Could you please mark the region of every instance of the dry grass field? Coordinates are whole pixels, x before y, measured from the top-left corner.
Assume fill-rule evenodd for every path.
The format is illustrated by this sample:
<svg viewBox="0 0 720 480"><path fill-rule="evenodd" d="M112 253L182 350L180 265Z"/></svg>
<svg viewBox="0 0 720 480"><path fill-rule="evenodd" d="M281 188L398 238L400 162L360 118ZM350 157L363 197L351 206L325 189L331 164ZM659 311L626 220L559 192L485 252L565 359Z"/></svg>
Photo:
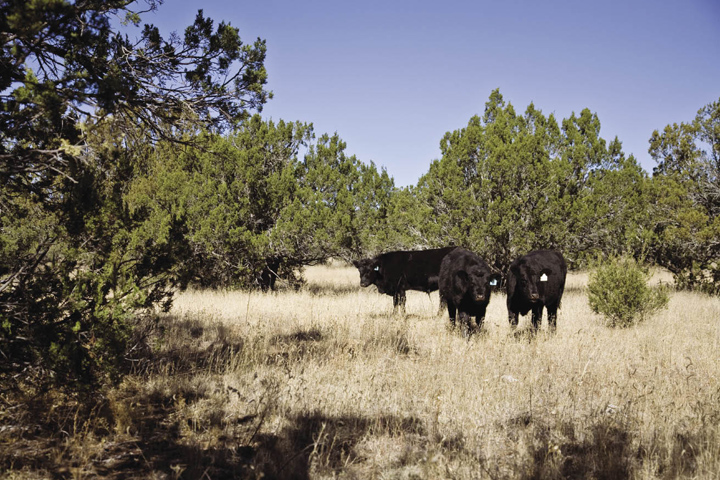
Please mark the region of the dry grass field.
<svg viewBox="0 0 720 480"><path fill-rule="evenodd" d="M447 312L438 315L439 296L409 291L406 316L392 315L392 298L360 287L356 269L335 264L306 269L307 284L299 291L287 290L276 293L190 291L178 295L171 311L150 332L150 347L131 375L99 401L88 422L76 422L69 411L62 430L44 450L26 440L28 433L11 438L1 431L2 463L7 478L216 478L541 479L713 479L720 473L720 299L683 292L673 293L668 309L629 329L609 329L589 310L584 291L587 275L571 273L554 335L545 334L546 320L538 336L528 334L529 317L523 317L516 333L508 325L504 294L493 293L483 332L468 339L448 329Z"/></svg>

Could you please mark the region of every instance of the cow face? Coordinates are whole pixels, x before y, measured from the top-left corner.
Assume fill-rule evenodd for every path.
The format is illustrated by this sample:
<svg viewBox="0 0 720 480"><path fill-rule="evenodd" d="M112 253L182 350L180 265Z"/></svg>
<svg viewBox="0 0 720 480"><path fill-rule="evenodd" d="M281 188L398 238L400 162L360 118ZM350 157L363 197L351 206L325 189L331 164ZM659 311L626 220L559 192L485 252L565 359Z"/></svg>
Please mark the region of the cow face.
<svg viewBox="0 0 720 480"><path fill-rule="evenodd" d="M551 278L552 272L550 269L538 269L526 264L521 264L515 272L520 289L524 297L533 303L541 300L541 295L545 290L545 286Z"/></svg>
<svg viewBox="0 0 720 480"><path fill-rule="evenodd" d="M382 277L380 262L374 258L370 258L368 259L364 259L353 261L354 266L359 270L361 283L360 283L363 288L373 284L377 284Z"/></svg>
<svg viewBox="0 0 720 480"><path fill-rule="evenodd" d="M457 286L461 289L476 302L484 302L489 301L491 290L491 282L498 282L501 276L497 274L491 274L487 269L479 267L470 268L467 273L463 271L458 272Z"/></svg>

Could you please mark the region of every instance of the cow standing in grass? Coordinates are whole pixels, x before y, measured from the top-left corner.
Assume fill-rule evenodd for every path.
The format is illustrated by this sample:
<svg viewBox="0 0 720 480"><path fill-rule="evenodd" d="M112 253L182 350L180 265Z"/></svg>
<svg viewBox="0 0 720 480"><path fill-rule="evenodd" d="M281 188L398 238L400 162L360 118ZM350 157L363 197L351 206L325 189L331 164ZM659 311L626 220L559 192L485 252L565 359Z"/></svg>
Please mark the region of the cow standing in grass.
<svg viewBox="0 0 720 480"><path fill-rule="evenodd" d="M394 311L405 309L406 290L415 290L429 293L438 289L438 279L441 263L444 257L457 247L445 247L445 248L411 251L397 251L389 252L370 258L354 261L352 262L359 271L361 280L361 286L365 287L375 284L380 293L393 296Z"/></svg>
<svg viewBox="0 0 720 480"><path fill-rule="evenodd" d="M509 321L513 329L518 325L518 314L525 315L532 310L532 324L536 331L541 323L543 307L547 308L549 330L555 331L556 327L557 311L560 305L564 289L567 271L566 263L562 255L558 252L550 250L537 250L529 253L517 259L510 265L507 278L507 304Z"/></svg>
<svg viewBox="0 0 720 480"><path fill-rule="evenodd" d="M441 297L447 304L451 326L455 326L456 312L459 312L460 324L464 335L469 335L473 329L470 317L475 317L478 331L482 326L491 293L491 285L497 284L500 275L492 273L486 262L472 252L462 248L457 248L451 252L443 259L440 270L439 287Z"/></svg>

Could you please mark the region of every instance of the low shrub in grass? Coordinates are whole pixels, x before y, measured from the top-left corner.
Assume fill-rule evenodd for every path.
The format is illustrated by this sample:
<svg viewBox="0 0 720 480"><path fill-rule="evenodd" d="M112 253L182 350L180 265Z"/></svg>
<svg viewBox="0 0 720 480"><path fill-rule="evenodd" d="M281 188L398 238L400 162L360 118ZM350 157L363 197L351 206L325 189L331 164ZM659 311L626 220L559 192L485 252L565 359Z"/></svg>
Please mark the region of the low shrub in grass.
<svg viewBox="0 0 720 480"><path fill-rule="evenodd" d="M649 315L661 309L666 308L669 299L666 287L652 288L647 284L650 277L648 269L639 264L633 258L614 258L600 265L590 275L588 286L588 299L590 307L594 312L604 316L608 325L614 327L628 327L644 319Z"/></svg>

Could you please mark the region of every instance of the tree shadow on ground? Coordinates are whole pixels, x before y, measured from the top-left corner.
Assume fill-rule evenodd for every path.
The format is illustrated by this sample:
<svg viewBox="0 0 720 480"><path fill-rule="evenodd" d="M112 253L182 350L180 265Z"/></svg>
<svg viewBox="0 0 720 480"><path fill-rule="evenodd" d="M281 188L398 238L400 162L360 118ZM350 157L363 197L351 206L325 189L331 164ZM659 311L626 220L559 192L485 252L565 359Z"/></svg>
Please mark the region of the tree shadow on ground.
<svg viewBox="0 0 720 480"><path fill-rule="evenodd" d="M204 447L198 440L188 441L183 434L189 420L178 415L178 403L191 404L203 399L205 395L189 390L160 393L134 395L125 402L132 408L132 423L124 434L114 434L105 427L115 424L116 411L110 410L106 401L99 402L91 422L79 432L71 434L64 430L53 430L50 425L42 425L13 439L0 438L1 445L13 445L12 449L0 449L0 473L23 472L29 474L18 478L47 478L60 479L83 478L122 479L168 478L252 478L251 471L252 450L244 446L261 421L254 415L236 418L234 428L228 428L222 414L207 415L201 428L231 433L215 439L213 447Z"/></svg>
<svg viewBox="0 0 720 480"><path fill-rule="evenodd" d="M375 418L348 416L333 417L317 413L299 415L291 418L286 426L277 434L257 434L260 419L254 416L238 420L246 427L245 436L221 439L222 445L205 448L184 443L178 425L163 421L160 414L169 412L158 412L157 421L148 423L138 437L130 441L106 444L101 455L95 457L82 473L96 478L119 479L146 478L160 474L176 478L206 478L219 479L258 478L284 480L307 480L312 472L333 477L357 458L356 445L368 435L426 435L421 421L411 417L382 416ZM61 475L56 478L69 478L69 475Z"/></svg>
<svg viewBox="0 0 720 480"><path fill-rule="evenodd" d="M132 372L144 375L162 372L176 374L182 374L206 370L212 366L215 369L221 368L237 354L245 348L245 339L220 322L210 324L191 318L166 315L148 328L139 329L143 336L134 341L138 347L132 359L133 365Z"/></svg>
<svg viewBox="0 0 720 480"><path fill-rule="evenodd" d="M317 361L327 358L331 349L335 348L332 341L328 341L327 335L320 329L316 327L300 328L290 333L284 334L279 334L271 337L262 350L265 365L290 365L294 363L314 360Z"/></svg>
<svg viewBox="0 0 720 480"><path fill-rule="evenodd" d="M582 432L578 432L577 427L569 421L551 425L529 414L525 414L510 420L506 423L509 439L513 442L525 436L529 449L528 463L518 470L525 473L520 477L526 480L564 479L576 479L619 480L631 478L638 465L639 453L633 446L633 436L624 425L609 417L599 419Z"/></svg>
<svg viewBox="0 0 720 480"><path fill-rule="evenodd" d="M358 457L355 448L360 441L368 435L386 435L395 436L411 434L425 435L425 429L421 421L412 417L383 416L374 418L351 416L327 416L321 413L315 413L296 415L278 435L260 435L253 462L254 471L262 473L263 478L286 480L304 480L310 478L311 468L321 475L333 476Z"/></svg>

